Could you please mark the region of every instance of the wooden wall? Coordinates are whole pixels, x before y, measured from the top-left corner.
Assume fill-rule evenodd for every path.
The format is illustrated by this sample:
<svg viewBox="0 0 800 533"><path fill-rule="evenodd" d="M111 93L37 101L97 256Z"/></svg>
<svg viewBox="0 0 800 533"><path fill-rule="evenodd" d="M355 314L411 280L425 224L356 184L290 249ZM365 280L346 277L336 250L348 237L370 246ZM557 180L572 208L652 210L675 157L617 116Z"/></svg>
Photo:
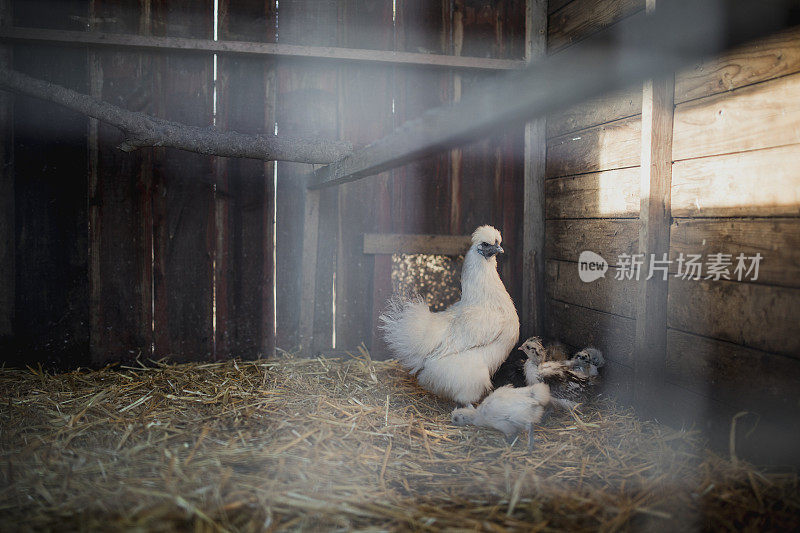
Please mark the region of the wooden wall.
<svg viewBox="0 0 800 533"><path fill-rule="evenodd" d="M2 357L26 363L49 361L65 366L167 356L175 360L201 360L271 353L274 345L272 296L274 192L271 166L247 161L229 161L163 148L124 153L115 148L123 140L119 130L42 101L19 96L13 99L13 134L15 231L15 301L12 331ZM17 44L12 49L14 67L33 76L53 81L129 109L197 126L212 126L214 119L213 57L194 54L142 52ZM138 2L96 1L15 0L10 3L15 26L213 39L213 2L145 0ZM216 118L218 127L254 133L274 130L270 64L236 59L219 61ZM268 1L225 0L221 2L220 36L226 39L275 40Z"/></svg>
<svg viewBox="0 0 800 533"><path fill-rule="evenodd" d="M635 282L614 280L614 266L620 253L636 253L638 238L642 89L638 87L615 94L603 95L547 117L547 151L545 191L545 212L546 220L545 265L547 302L545 306L546 330L548 334L576 347L593 344L607 353L609 362L605 375L610 389L624 400L630 400L635 330ZM601 1L575 0L571 2L549 2L548 53L554 54L598 31L642 11L645 1L609 0ZM582 283L578 277L577 256L584 250L595 251L612 264L606 276L592 283Z"/></svg>
<svg viewBox="0 0 800 533"><path fill-rule="evenodd" d="M676 263L671 263L666 320L666 353L661 356L662 403L659 418L704 427L718 444L726 445L732 417L741 410L751 413L739 419L739 450L756 460L799 462L794 443L800 433L797 384L800 373L800 335L796 330L800 301L798 276L800 233L800 129L800 34L796 31L774 36L675 74L671 161L670 257L674 262L680 254L725 254L763 255L758 281L737 281L730 266L731 280L684 280L676 277ZM635 87L627 91L598 98L549 117L546 191L548 332L576 346L594 343L608 352L610 388L624 400L632 401L638 283L614 279L614 264L621 253L636 253L640 248L640 181L642 88ZM549 48L554 54L592 32L630 16L643 16L644 2L575 0L550 3ZM590 284L579 281L576 260L582 250L594 250L613 264L606 277Z"/></svg>
<svg viewBox="0 0 800 533"><path fill-rule="evenodd" d="M311 321L314 343L301 347L311 352L352 349L363 343L385 357L375 337L375 321L390 294L389 257L363 254L364 233L464 234L487 222L502 230L508 255L501 260L501 274L518 304L521 292L523 152L521 128L354 183L317 192L306 191L305 178L313 166L217 158L160 148L124 153L116 149L123 137L115 128L30 98L13 97L13 106L0 104L4 128L0 156L15 163L3 168L2 192L9 192L0 230L14 237L0 255L0 340L4 358L27 362L51 359L66 366L156 356L188 361L274 353L274 347L295 351L301 343L302 320ZM468 70L219 55L216 65L211 54L14 44L10 47L15 68L127 108L189 124L250 133L263 132L344 139L363 147L431 108L459 99L489 74ZM218 39L521 59L524 52L524 1L311 0L220 0ZM213 1L167 0L3 0L17 26L205 39L214 39ZM314 296L314 312L301 317L302 300Z"/></svg>

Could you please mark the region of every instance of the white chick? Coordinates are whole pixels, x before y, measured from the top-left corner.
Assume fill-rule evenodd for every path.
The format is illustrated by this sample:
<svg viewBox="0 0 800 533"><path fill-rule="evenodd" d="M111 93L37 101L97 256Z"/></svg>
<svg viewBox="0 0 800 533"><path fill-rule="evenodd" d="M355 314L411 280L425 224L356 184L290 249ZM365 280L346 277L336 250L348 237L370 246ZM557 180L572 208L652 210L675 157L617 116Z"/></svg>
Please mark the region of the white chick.
<svg viewBox="0 0 800 533"><path fill-rule="evenodd" d="M502 432L510 444L522 430L528 430L528 450L532 450L534 442L533 424L537 423L541 420L545 406L550 402L550 393L549 386L544 383L538 383L531 386L519 388L507 385L492 392L476 407L469 406L455 409L452 413L451 418L454 424L461 426L470 424L478 426L492 428Z"/></svg>
<svg viewBox="0 0 800 533"><path fill-rule="evenodd" d="M472 244L464 259L461 281L462 291L461 300L442 312L431 312L422 298L407 300L392 298L388 310L379 318L387 343L403 367L416 376L420 385L428 391L466 406L478 401L492 387L491 377L517 342L519 333L519 320L515 307L498 274L496 254L503 253L500 232L491 226L481 226L472 234Z"/></svg>
<svg viewBox="0 0 800 533"><path fill-rule="evenodd" d="M543 382L550 385L552 397L551 402L553 406L563 409L571 409L588 397L594 383L594 379L576 372L572 368L574 361L545 361L546 351L539 337L530 337L519 347L528 357L524 364L524 371L527 385L531 385L535 383Z"/></svg>

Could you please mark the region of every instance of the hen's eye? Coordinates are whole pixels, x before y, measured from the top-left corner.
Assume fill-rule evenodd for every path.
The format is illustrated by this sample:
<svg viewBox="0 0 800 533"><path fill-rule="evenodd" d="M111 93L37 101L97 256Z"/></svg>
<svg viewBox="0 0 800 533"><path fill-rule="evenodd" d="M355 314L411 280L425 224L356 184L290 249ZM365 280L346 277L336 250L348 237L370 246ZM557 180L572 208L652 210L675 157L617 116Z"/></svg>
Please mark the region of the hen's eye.
<svg viewBox="0 0 800 533"><path fill-rule="evenodd" d="M483 247L487 247L490 245L486 242L482 242L481 244Z"/></svg>

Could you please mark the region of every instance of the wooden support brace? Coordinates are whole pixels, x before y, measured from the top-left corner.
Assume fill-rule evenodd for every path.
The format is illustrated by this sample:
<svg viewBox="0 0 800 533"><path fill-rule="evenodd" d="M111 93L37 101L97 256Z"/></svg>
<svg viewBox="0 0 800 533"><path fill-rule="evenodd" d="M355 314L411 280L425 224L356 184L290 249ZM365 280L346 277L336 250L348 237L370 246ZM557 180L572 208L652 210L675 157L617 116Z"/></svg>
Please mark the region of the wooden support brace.
<svg viewBox="0 0 800 533"><path fill-rule="evenodd" d="M637 406L645 412L653 413L652 399L658 396L653 390L663 381L666 357L668 274L656 273L648 280L651 262L668 259L669 253L671 215L672 149L674 98L674 75L646 81L643 88L641 164L639 253L645 257L638 288L636 304L636 329L634 349L634 400ZM654 8L655 0L647 0L648 13Z"/></svg>

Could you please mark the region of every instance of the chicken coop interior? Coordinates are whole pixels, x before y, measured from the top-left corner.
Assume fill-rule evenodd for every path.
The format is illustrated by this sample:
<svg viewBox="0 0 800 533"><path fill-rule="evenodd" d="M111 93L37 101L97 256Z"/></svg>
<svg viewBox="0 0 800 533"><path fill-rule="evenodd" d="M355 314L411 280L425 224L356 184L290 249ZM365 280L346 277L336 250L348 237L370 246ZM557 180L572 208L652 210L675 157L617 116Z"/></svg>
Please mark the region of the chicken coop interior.
<svg viewBox="0 0 800 533"><path fill-rule="evenodd" d="M781 530L800 529L800 8L788 0L0 0L0 384L0 528L7 530L315 531L346 530ZM483 224L499 230L497 271L519 317L518 345L533 335L573 352L594 346L605 356L594 397L570 410L549 409L532 430L533 450L488 428L452 425L454 402L427 391L402 362L381 326L390 298L420 296L433 313L443 312L462 298L461 271L476 245L469 236Z"/></svg>

